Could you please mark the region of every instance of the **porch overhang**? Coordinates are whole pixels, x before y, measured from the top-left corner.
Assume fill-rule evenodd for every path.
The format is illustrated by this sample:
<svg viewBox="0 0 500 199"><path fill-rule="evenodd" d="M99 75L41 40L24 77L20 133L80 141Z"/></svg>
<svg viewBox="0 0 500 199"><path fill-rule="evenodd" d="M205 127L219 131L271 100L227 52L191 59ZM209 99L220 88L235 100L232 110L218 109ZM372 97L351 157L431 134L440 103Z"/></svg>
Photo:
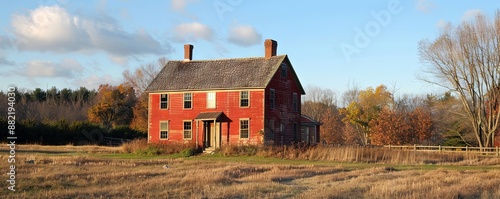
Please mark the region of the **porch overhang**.
<svg viewBox="0 0 500 199"><path fill-rule="evenodd" d="M205 121L209 121L226 122L231 122L231 120L222 112L200 112L194 119L194 120Z"/></svg>

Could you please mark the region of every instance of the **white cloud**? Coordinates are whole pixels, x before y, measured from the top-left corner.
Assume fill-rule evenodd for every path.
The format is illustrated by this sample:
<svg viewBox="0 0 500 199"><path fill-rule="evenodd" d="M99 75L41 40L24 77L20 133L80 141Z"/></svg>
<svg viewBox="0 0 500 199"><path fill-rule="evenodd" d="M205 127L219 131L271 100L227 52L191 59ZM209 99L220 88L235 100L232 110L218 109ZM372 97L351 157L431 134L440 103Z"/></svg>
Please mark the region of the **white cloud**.
<svg viewBox="0 0 500 199"><path fill-rule="evenodd" d="M470 9L472 10L467 10L464 14L462 18L462 21L467 21L472 20L479 15L483 14L482 10L478 9Z"/></svg>
<svg viewBox="0 0 500 199"><path fill-rule="evenodd" d="M73 78L82 73L84 68L76 61L71 59L66 59L58 63L50 62L46 61L34 60L27 62L25 66L22 70L18 71L17 73L22 76L32 78L42 78L46 77L51 78L60 77L69 78Z"/></svg>
<svg viewBox="0 0 500 199"><path fill-rule="evenodd" d="M104 51L110 54L123 56L127 55L148 54L162 54L172 49L164 49L161 44L148 33L142 29L132 33L125 31L115 19L109 16L101 15L94 19L69 14L65 9L58 6L44 6L31 11L29 15L14 15L11 23L14 29L15 39L15 44L19 50L34 51L47 51L63 53L67 52L88 51Z"/></svg>
<svg viewBox="0 0 500 199"><path fill-rule="evenodd" d="M95 89L97 90L101 84L119 85L123 81L121 80L117 80L111 76L109 75L97 76L99 75L92 75L87 77L76 79L72 82L72 84L78 87L85 87L90 90Z"/></svg>
<svg viewBox="0 0 500 199"><path fill-rule="evenodd" d="M74 22L78 21L78 17L72 18L63 8L56 6L51 7L41 7L32 11L29 16L21 15L14 15L12 21L13 28L16 35L18 48L22 50L47 51L73 51L87 44L84 40L88 40L88 37L83 30L79 29Z"/></svg>
<svg viewBox="0 0 500 199"><path fill-rule="evenodd" d="M436 6L432 0L417 0L416 7L416 9L422 12L427 13L432 11Z"/></svg>
<svg viewBox="0 0 500 199"><path fill-rule="evenodd" d="M170 9L179 13L183 15L182 19L183 18L188 18L194 21L197 21L199 18L194 13L190 13L186 11L186 6L187 8L188 4L193 4L198 2L198 0L171 0L170 7Z"/></svg>
<svg viewBox="0 0 500 199"><path fill-rule="evenodd" d="M193 22L191 23L187 23L181 24L175 27L174 32L174 40L178 42L194 41L198 39L202 39L207 41L211 41L213 38L213 31L209 26L202 24L198 22Z"/></svg>
<svg viewBox="0 0 500 199"><path fill-rule="evenodd" d="M254 27L253 27L249 25L237 25L231 28L230 28L229 32L228 41L231 43L242 46L250 46L255 45L261 43L262 39L262 35L257 32Z"/></svg>
<svg viewBox="0 0 500 199"><path fill-rule="evenodd" d="M195 0L171 0L171 8L176 11L184 11L186 6L187 6L187 4L195 2Z"/></svg>

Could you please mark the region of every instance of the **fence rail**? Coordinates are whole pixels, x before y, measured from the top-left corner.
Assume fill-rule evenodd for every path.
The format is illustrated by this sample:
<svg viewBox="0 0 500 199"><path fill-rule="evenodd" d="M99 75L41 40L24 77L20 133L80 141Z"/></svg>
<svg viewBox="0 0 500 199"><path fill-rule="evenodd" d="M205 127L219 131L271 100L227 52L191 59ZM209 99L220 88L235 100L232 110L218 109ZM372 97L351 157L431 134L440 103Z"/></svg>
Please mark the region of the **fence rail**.
<svg viewBox="0 0 500 199"><path fill-rule="evenodd" d="M498 147L467 147L469 146L464 147L444 146L423 146L417 145L403 146L385 145L384 148L395 149L407 150L420 151L441 152L459 153L474 154L489 156L495 156L500 157L500 148Z"/></svg>

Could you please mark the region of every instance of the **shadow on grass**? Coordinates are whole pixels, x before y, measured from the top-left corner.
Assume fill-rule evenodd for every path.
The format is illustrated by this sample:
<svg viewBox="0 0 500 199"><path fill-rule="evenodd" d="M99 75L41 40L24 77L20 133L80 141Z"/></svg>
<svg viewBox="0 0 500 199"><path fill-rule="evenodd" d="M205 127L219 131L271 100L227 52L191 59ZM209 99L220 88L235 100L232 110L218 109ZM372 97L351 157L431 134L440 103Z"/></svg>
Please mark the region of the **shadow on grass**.
<svg viewBox="0 0 500 199"><path fill-rule="evenodd" d="M15 153L32 153L45 154L50 155L67 154L73 154L80 153L80 151L62 151L44 150L25 150L19 149L15 151L17 152ZM9 150L0 150L0 153L9 153Z"/></svg>

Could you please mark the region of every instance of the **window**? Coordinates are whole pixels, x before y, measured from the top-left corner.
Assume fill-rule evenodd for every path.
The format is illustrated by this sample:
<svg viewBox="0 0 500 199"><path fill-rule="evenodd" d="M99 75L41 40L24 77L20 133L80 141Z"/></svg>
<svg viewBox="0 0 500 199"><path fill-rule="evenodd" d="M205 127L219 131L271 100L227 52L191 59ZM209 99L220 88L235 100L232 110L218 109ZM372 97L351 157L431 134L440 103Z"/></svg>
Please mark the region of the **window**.
<svg viewBox="0 0 500 199"><path fill-rule="evenodd" d="M240 94L240 107L249 107L249 91L241 91Z"/></svg>
<svg viewBox="0 0 500 199"><path fill-rule="evenodd" d="M189 109L192 108L192 93L184 93L184 107L185 109Z"/></svg>
<svg viewBox="0 0 500 199"><path fill-rule="evenodd" d="M274 89L270 89L270 94L269 98L270 108L274 109L275 107L275 91Z"/></svg>
<svg viewBox="0 0 500 199"><path fill-rule="evenodd" d="M168 107L168 95L166 94L161 94L160 97L160 109L167 109Z"/></svg>
<svg viewBox="0 0 500 199"><path fill-rule="evenodd" d="M243 119L241 120L240 121L240 139L248 139L249 137L249 120L247 119Z"/></svg>
<svg viewBox="0 0 500 199"><path fill-rule="evenodd" d="M216 93L214 92L208 92L207 95L207 108L216 108Z"/></svg>
<svg viewBox="0 0 500 199"><path fill-rule="evenodd" d="M161 121L160 124L160 139L168 139L168 121Z"/></svg>
<svg viewBox="0 0 500 199"><path fill-rule="evenodd" d="M284 63L282 63L281 66L281 76L282 78L286 78L287 76L287 65Z"/></svg>
<svg viewBox="0 0 500 199"><path fill-rule="evenodd" d="M183 127L184 131L184 139L192 139L192 122L190 121L184 121Z"/></svg>
<svg viewBox="0 0 500 199"><path fill-rule="evenodd" d="M292 110L295 112L299 111L298 110L298 97L297 93L293 93L292 98Z"/></svg>

